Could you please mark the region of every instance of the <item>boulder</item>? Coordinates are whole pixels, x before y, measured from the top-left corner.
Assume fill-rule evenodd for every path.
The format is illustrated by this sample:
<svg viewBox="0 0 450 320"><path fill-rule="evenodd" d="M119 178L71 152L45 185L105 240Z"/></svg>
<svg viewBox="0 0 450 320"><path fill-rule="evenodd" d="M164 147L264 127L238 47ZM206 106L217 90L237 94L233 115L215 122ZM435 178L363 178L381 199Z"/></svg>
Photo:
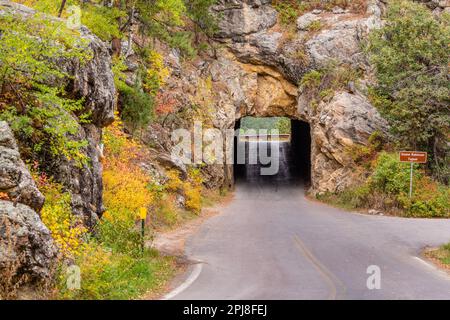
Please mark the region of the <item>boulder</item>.
<svg viewBox="0 0 450 320"><path fill-rule="evenodd" d="M242 1L224 0L219 2L212 9L220 15L219 27L220 31L218 32L217 36L221 38L237 38L269 28L275 25L277 21L277 11L269 5L270 1L256 1L248 0Z"/></svg>
<svg viewBox="0 0 450 320"><path fill-rule="evenodd" d="M44 197L37 188L29 171L21 159L15 139L9 127L6 122L0 120L0 193L6 194L8 200L0 200L0 274L2 278L0 282L4 285L19 283L24 284L29 282L50 280L51 276L51 271L57 255L57 249L47 227L42 223L39 214L44 202Z"/></svg>
<svg viewBox="0 0 450 320"><path fill-rule="evenodd" d="M310 119L312 142L312 185L314 193L341 191L353 183L358 178L354 170L351 151L353 147L366 145L369 137L374 132L386 133L388 126L386 120L381 117L379 113L369 102L365 96L342 91L336 93L330 102L321 102Z"/></svg>
<svg viewBox="0 0 450 320"><path fill-rule="evenodd" d="M52 276L52 272L57 254L57 249L48 229L42 222L38 214L28 206L20 203L16 205L8 201L0 200L0 275L3 277L1 281L22 281L22 283L50 280ZM7 279L8 275L13 279Z"/></svg>
<svg viewBox="0 0 450 320"><path fill-rule="evenodd" d="M79 60L75 60L62 61L66 70L73 78L69 79L67 87L71 89L72 94L85 99L84 106L87 111L92 113L92 123L98 127L104 127L110 124L114 121L114 115L115 97L116 91L114 83L114 76L111 69L112 67L111 57L109 51L109 47L85 27L81 25L80 32L81 37L89 44L89 47L93 54L91 59L82 65Z"/></svg>
<svg viewBox="0 0 450 320"><path fill-rule="evenodd" d="M16 202L26 204L34 210L38 212L41 210L44 202L44 197L38 189L28 169L20 157L20 154L12 132L6 122L0 120L0 193L6 193L10 200Z"/></svg>
<svg viewBox="0 0 450 320"><path fill-rule="evenodd" d="M336 61L358 66L365 64L364 57L361 52L361 40L367 37L371 30L381 27L382 23L381 18L381 8L375 4L368 6L367 15L360 17L352 13L325 15L321 18L317 18L325 27L321 31L314 35L305 44L306 48L311 58L311 63L316 67L321 67L332 61Z"/></svg>
<svg viewBox="0 0 450 320"><path fill-rule="evenodd" d="M82 217L86 226L93 227L104 210L102 192L103 194L102 165L100 160L101 154L101 128L93 124L85 124L79 126L77 139L84 140L88 142L87 146L82 149L88 160L88 164L80 166L64 158L54 159L53 164L53 173L56 180L64 185L65 189L69 191L71 195L71 203L73 213Z"/></svg>
<svg viewBox="0 0 450 320"><path fill-rule="evenodd" d="M320 17L317 15L311 12L310 12L300 16L297 20L297 29L301 31L306 31L312 22L320 20Z"/></svg>

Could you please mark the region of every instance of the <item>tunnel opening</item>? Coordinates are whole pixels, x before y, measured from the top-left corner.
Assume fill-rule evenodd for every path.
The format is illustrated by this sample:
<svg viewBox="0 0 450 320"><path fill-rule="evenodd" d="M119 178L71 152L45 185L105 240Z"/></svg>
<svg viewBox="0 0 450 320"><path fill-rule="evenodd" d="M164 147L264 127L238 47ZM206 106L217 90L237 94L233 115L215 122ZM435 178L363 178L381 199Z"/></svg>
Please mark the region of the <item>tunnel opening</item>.
<svg viewBox="0 0 450 320"><path fill-rule="evenodd" d="M291 129L290 146L292 169L295 173L296 176L300 178L305 185L305 187L309 187L311 183L311 134L310 127L309 123L298 120L291 120Z"/></svg>
<svg viewBox="0 0 450 320"><path fill-rule="evenodd" d="M306 188L310 186L311 174L311 138L310 127L308 123L303 121L277 117L263 118L245 117L235 122L235 130L239 133L235 136L234 147L234 164L233 168L234 180L237 185L241 183L290 184L303 184ZM279 136L271 136L270 132L275 129L279 131ZM267 137L264 132L268 132Z"/></svg>

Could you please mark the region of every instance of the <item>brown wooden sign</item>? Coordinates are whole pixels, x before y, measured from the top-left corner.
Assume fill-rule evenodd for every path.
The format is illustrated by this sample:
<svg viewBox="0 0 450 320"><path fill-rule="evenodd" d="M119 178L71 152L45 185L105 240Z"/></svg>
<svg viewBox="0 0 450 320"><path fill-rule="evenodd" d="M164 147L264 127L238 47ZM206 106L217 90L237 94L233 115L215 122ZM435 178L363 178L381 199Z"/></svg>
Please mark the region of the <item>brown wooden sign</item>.
<svg viewBox="0 0 450 320"><path fill-rule="evenodd" d="M417 163L426 163L427 161L427 154L426 152L414 151L401 151L399 152L400 162Z"/></svg>

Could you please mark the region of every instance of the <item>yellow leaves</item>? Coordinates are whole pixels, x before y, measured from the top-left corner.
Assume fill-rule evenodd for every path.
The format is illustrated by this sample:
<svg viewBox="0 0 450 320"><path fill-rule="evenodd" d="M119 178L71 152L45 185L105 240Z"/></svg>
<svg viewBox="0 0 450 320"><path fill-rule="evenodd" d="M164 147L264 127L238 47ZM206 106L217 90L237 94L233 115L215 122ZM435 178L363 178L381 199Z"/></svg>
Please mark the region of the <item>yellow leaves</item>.
<svg viewBox="0 0 450 320"><path fill-rule="evenodd" d="M159 53L155 51L151 51L150 54L149 61L152 65L153 69L157 74L158 79L160 82L160 86L164 86L165 82L170 75L170 71L166 66L165 68L163 56Z"/></svg>
<svg viewBox="0 0 450 320"><path fill-rule="evenodd" d="M80 254L84 247L82 240L83 235L88 231L86 229L82 224L79 218L72 214L70 202L70 194L63 192L61 185L50 181L43 185L41 189L45 196L46 200L41 213L42 222L51 230L52 237L59 248L64 257L74 257Z"/></svg>
<svg viewBox="0 0 450 320"><path fill-rule="evenodd" d="M110 126L105 129L103 139L105 146L105 155L103 173L104 192L103 196L105 205L107 209L103 216L103 221L114 224L120 224L137 221L140 217L139 213L144 208L156 207L159 211L157 200L159 191L149 188L151 181L151 177L141 169L137 163L143 153L144 147L137 142L127 136L123 131L123 126L120 121L116 121ZM201 207L202 179L200 169L189 169L187 179L183 180L180 177L180 173L176 170L171 170L167 171L168 180L164 186L164 190L168 193L182 193L186 198L186 208L196 213L200 211Z"/></svg>
<svg viewBox="0 0 450 320"><path fill-rule="evenodd" d="M203 181L200 169L196 168L191 168L188 172L188 181L184 185L184 190L186 197L186 207L190 210L196 213L200 212L202 204L202 196L201 198L202 190L202 185Z"/></svg>
<svg viewBox="0 0 450 320"><path fill-rule="evenodd" d="M201 195L200 190L197 189L199 188L192 188L188 185L185 189L186 201L186 208L190 210L195 213L199 213L201 209Z"/></svg>
<svg viewBox="0 0 450 320"><path fill-rule="evenodd" d="M102 216L102 219L109 221L113 220L112 219L112 218L111 214L107 211L105 211Z"/></svg>
<svg viewBox="0 0 450 320"><path fill-rule="evenodd" d="M64 267L60 275L58 298L61 299L79 299L79 294L88 296L85 298L98 298L100 293L108 283L102 282L105 273L111 265L114 258L111 252L107 250L99 244L91 240L90 244L85 246L75 260L75 264L80 268L81 280L81 290L67 290L67 283L69 275Z"/></svg>
<svg viewBox="0 0 450 320"><path fill-rule="evenodd" d="M154 202L154 193L147 187L151 179L134 161L141 151L138 143L126 136L122 130L122 123L116 120L111 126L105 129L104 140L106 157L104 161L103 179L104 187L104 203L108 210L104 215L105 219L110 222L119 222L134 221L139 218L138 213L140 209L149 207Z"/></svg>
<svg viewBox="0 0 450 320"><path fill-rule="evenodd" d="M146 188L149 181L148 176L139 168L128 167L120 163L115 163L114 165L104 170L103 176L104 182L104 200L105 204L108 209L108 214L109 220L122 219L130 219L137 218L137 213L141 207L148 207L153 201L153 193Z"/></svg>
<svg viewBox="0 0 450 320"><path fill-rule="evenodd" d="M186 181L182 181L180 178L179 172L175 170L171 170L166 173L169 179L166 184L166 188L170 191L175 192L182 192L186 198L186 202L185 204L186 208L195 213L198 213L201 209L201 202L202 184L203 180L199 169L190 169L188 172L188 178Z"/></svg>
<svg viewBox="0 0 450 320"><path fill-rule="evenodd" d="M150 64L150 68L147 71L146 78L143 85L144 89L149 93L153 95L156 95L159 89L165 85L168 77L170 76L170 69L165 66L163 56L159 53L153 50L149 54L148 63Z"/></svg>
<svg viewBox="0 0 450 320"><path fill-rule="evenodd" d="M55 15L58 13L59 4L55 1L51 1L33 0L17 0L19 1L14 1L26 6L34 8L40 11L42 11Z"/></svg>
<svg viewBox="0 0 450 320"><path fill-rule="evenodd" d="M176 170L168 170L167 173L168 180L165 186L170 191L177 192L177 191L182 189L183 185L183 183L180 178L179 172Z"/></svg>
<svg viewBox="0 0 450 320"><path fill-rule="evenodd" d="M104 151L105 155L107 159L103 163L106 167L111 166L115 166L119 163L126 165L133 159L138 157L141 152L141 146L130 136L125 133L124 134L123 123L116 112L115 121L111 125L104 129L103 135Z"/></svg>

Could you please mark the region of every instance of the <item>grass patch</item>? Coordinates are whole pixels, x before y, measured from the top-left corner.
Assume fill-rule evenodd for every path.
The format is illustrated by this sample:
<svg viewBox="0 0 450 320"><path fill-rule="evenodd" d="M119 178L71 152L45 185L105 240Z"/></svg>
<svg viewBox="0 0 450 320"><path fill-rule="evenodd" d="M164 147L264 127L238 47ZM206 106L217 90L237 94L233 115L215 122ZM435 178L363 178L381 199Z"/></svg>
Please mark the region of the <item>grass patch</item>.
<svg viewBox="0 0 450 320"><path fill-rule="evenodd" d="M80 266L81 270L81 288L78 290L71 290L67 289L67 267L63 267L61 271L62 276L59 278L57 299L98 300L119 300L136 299L148 294L154 295L161 292L168 280L172 278L177 268L174 258L159 255L157 251L148 249L139 257L135 257L127 254L119 253L112 253L99 246L95 247L91 247L91 249L77 259L76 264Z"/></svg>
<svg viewBox="0 0 450 320"><path fill-rule="evenodd" d="M450 271L450 243L445 244L439 247L440 248L426 250L424 253L425 256L431 260L437 265L442 268L448 271Z"/></svg>
<svg viewBox="0 0 450 320"><path fill-rule="evenodd" d="M347 64L341 64L335 61L330 61L328 65L318 70L312 70L303 75L302 79L300 80L299 85L303 95L309 100L312 107L313 107L321 101L328 101L332 99L335 92L346 90L350 82L356 82L362 75L362 70L357 69Z"/></svg>
<svg viewBox="0 0 450 320"><path fill-rule="evenodd" d="M223 189L215 190L211 190L207 189L203 191L202 198L202 207L212 207L220 203L226 198L229 193L229 190L225 188L221 188Z"/></svg>
<svg viewBox="0 0 450 320"><path fill-rule="evenodd" d="M438 251L439 255L438 253L439 260L443 263L447 265L450 265L450 243L449 243L440 247Z"/></svg>
<svg viewBox="0 0 450 320"><path fill-rule="evenodd" d="M339 208L351 211L351 210L355 210L360 207L361 203L361 199L362 197L358 194L362 192L357 188L349 189L339 193L335 193L327 192L323 194L319 194L316 198L320 201L324 202Z"/></svg>

